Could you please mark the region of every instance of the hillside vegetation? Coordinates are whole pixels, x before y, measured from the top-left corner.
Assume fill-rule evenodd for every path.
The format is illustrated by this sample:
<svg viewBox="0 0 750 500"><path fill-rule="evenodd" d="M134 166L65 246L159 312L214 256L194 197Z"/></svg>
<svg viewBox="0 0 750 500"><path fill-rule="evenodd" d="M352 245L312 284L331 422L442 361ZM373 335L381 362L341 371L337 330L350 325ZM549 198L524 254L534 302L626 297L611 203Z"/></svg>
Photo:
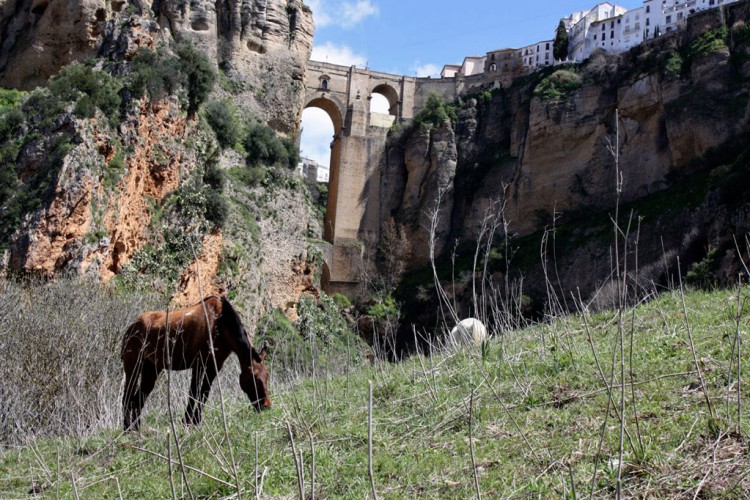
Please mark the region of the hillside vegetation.
<svg viewBox="0 0 750 500"><path fill-rule="evenodd" d="M485 497L615 495L619 483L624 496L739 496L750 488L750 465L746 437L750 431L747 365L748 290L736 290L671 292L631 309L583 313L520 330L499 332L483 345L459 351L439 351L436 345L432 356L417 355L398 364L349 365L346 361L318 368L316 375L280 385L274 378L276 359L270 359L273 409L256 415L236 388L236 378L226 376L212 394L203 425L171 435L167 408L149 400L144 431L122 435L114 419L108 428L56 438L16 434L3 446L0 458L0 497L17 499L33 489L51 497L107 498L236 497L238 483L244 496L293 497L299 494L298 469L304 475L304 492L323 498L364 498L372 491L368 472L368 384L372 381L372 480L380 498L428 497L472 497L478 488ZM177 420L183 409L184 393L172 392ZM166 381L162 379L153 397L164 399ZM220 414L220 395L228 402L226 415ZM108 386L115 383L118 373L109 373ZM223 433L222 417L228 422L228 436ZM230 457L237 463L235 476ZM295 465L293 446L300 466Z"/></svg>

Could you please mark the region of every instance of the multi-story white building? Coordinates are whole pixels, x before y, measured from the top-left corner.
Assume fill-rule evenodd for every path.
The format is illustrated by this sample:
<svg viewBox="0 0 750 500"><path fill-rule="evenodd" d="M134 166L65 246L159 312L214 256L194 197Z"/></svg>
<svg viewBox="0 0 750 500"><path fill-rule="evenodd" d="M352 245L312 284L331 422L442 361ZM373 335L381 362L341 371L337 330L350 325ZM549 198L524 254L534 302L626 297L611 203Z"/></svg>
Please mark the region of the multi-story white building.
<svg viewBox="0 0 750 500"><path fill-rule="evenodd" d="M645 7L640 7L626 12L622 15L622 27L620 45L622 51L626 51L643 42L645 31Z"/></svg>
<svg viewBox="0 0 750 500"><path fill-rule="evenodd" d="M545 40L528 46L521 49L522 62L525 67L531 70L546 66L552 65L553 61L553 40Z"/></svg>
<svg viewBox="0 0 750 500"><path fill-rule="evenodd" d="M681 28L686 22L687 17L697 12L733 3L739 0L644 0L643 6L628 11L623 7L607 2L600 3L591 9L573 13L561 20L568 33L568 61L583 62L596 48L615 53L624 52L647 40ZM484 57L474 56L466 57L461 65L444 65L440 78L450 78L483 74L492 79L504 83L518 76L555 63L553 59L554 40L545 40L519 49L507 48L488 52Z"/></svg>
<svg viewBox="0 0 750 500"><path fill-rule="evenodd" d="M572 25L567 35L569 36L568 58L580 62L587 58L595 47L612 40L612 31L616 29L611 25L613 21L617 24L618 18L627 11L624 7L618 6L605 2L597 5L588 11L574 13L563 19L563 23ZM604 40L602 40L602 26L604 26ZM592 25L596 25L596 31L592 31ZM606 27L605 23L609 23L610 29ZM618 26L617 30L622 29Z"/></svg>
<svg viewBox="0 0 750 500"><path fill-rule="evenodd" d="M441 78L453 78L459 73L461 69L461 65L451 65L449 64L444 66L440 74Z"/></svg>
<svg viewBox="0 0 750 500"><path fill-rule="evenodd" d="M464 58L464 60L458 73L463 76L470 76L484 72L485 56L469 56Z"/></svg>
<svg viewBox="0 0 750 500"><path fill-rule="evenodd" d="M298 173L309 182L320 182L327 183L329 179L330 168L319 163L312 159L308 158L302 157L297 166Z"/></svg>
<svg viewBox="0 0 750 500"><path fill-rule="evenodd" d="M643 8L645 13L646 23L644 34L644 39L650 39L670 32L679 29L685 25L687 17L697 12L714 8L736 2L738 0L644 0L644 4Z"/></svg>

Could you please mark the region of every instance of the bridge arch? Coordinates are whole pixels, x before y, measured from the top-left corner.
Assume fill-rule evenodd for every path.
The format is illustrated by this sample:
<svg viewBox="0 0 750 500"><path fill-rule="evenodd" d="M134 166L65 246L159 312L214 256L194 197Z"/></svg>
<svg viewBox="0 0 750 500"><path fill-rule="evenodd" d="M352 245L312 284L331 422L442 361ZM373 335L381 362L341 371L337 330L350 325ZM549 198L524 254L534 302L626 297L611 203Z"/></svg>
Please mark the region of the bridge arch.
<svg viewBox="0 0 750 500"><path fill-rule="evenodd" d="M381 83L372 88L369 93L371 98L373 94L379 94L387 99L389 107L389 115L398 116L399 112L399 105L401 101L399 92L390 85L386 83Z"/></svg>
<svg viewBox="0 0 750 500"><path fill-rule="evenodd" d="M338 196L340 177L340 172L342 136L344 124L344 118L341 111L342 106L333 96L327 97L316 96L308 100L303 109L316 108L323 110L328 115L332 122L334 132L330 146L329 174L328 189L328 196L326 214L324 221L323 236L326 241L333 243L334 239Z"/></svg>

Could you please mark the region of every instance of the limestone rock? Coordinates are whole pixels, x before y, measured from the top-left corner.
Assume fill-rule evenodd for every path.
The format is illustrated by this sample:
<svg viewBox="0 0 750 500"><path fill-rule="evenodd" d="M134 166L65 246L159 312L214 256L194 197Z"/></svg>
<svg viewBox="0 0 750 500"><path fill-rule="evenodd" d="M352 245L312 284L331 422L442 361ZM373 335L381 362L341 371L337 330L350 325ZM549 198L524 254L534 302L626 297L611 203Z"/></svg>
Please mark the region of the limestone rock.
<svg viewBox="0 0 750 500"><path fill-rule="evenodd" d="M29 89L43 84L65 64L99 55L119 59L130 59L141 47L154 49L159 42L168 40L187 41L207 55L217 69L221 68L229 78L241 83L244 90L236 97L236 101L267 121L275 129L288 133L296 130L302 109L302 83L306 64L312 49L313 27L311 10L299 0L228 0L212 1L158 0L151 4L137 0L78 0L71 2L43 0L0 0L0 27L3 37L0 53L0 86Z"/></svg>

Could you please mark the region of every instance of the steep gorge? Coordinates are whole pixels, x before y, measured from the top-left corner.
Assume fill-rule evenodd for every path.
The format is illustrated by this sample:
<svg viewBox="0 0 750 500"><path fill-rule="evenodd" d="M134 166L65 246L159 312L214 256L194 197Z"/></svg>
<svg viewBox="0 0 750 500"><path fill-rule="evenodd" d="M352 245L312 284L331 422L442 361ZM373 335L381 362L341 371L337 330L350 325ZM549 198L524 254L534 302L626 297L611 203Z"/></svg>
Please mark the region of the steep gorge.
<svg viewBox="0 0 750 500"><path fill-rule="evenodd" d="M435 227L437 249L447 282L458 280L451 289L463 300L464 314L476 314L465 291L476 245L485 246L491 234L495 257L487 279L500 289L507 271L514 280L523 277L524 289L541 311L550 289L544 272L555 266L554 290L563 297L579 289L589 298L602 291L613 270L614 212L619 198L622 231L630 226L628 262L633 270L637 253L641 281L659 283L675 270L678 256L683 269L709 257L713 281L728 282L741 268L734 239L740 241L745 259L744 236L750 229L746 214L750 209L750 194L744 187L748 172L747 141L750 130L750 32L745 20L750 19L750 4L744 1L723 10L710 11L691 17L686 29L659 38L620 56L597 52L580 67L555 67L516 80L510 87L482 89L460 98L455 107L456 120L444 120L441 125L424 123L392 136L382 177L382 223L391 217L404 227L412 244L411 273L402 290L403 297L413 297L413 286L429 283L431 274L418 271L430 260L427 229L440 190L439 222ZM618 132L619 188L612 152ZM488 234L487 222L497 224Z"/></svg>

